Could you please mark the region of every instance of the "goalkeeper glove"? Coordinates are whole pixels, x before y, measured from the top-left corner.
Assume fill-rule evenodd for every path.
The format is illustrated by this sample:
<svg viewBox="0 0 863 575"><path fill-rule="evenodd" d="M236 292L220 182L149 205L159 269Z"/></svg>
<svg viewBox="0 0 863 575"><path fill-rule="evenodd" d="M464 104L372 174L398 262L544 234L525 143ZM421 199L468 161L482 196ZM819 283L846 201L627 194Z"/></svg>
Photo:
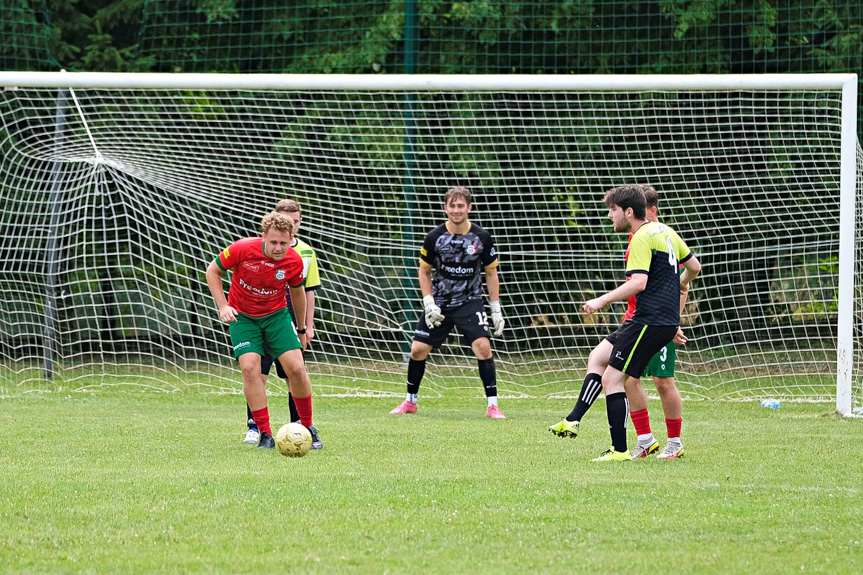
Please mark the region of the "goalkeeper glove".
<svg viewBox="0 0 863 575"><path fill-rule="evenodd" d="M436 305L432 295L428 295L423 297L424 311L426 322L429 327L436 327L440 326L444 318L441 312L440 307Z"/></svg>
<svg viewBox="0 0 863 575"><path fill-rule="evenodd" d="M497 336L501 336L504 330L505 322L502 314L500 302L498 300L489 302L490 305L492 322L494 328L493 335Z"/></svg>

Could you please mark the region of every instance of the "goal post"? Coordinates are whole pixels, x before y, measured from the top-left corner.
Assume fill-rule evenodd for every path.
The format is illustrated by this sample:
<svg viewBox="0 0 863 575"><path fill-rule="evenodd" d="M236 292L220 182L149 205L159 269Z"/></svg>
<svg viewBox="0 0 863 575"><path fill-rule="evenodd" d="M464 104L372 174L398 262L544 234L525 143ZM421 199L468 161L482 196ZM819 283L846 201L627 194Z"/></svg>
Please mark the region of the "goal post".
<svg viewBox="0 0 863 575"><path fill-rule="evenodd" d="M842 86L842 115L841 144L842 156L840 168L840 211L844 214L840 217L839 258L838 319L837 340L837 382L836 409L838 413L847 416L852 414L852 395L854 360L853 319L858 311L854 304L856 252L854 248L857 206L856 197L861 190L859 183L862 174L858 171L859 145L856 130L858 105L857 90L858 84L856 75L844 78Z"/></svg>
<svg viewBox="0 0 863 575"><path fill-rule="evenodd" d="M622 281L625 238L610 231L601 201L605 189L630 181L653 184L660 193L660 215L686 238L705 266L682 322L692 340L678 355L677 380L684 397L739 400L763 397L833 402L842 415L863 404L861 366L861 275L854 262L862 256L861 159L856 131L857 78L854 74L565 76L521 75L259 75L0 72L0 248L6 273L0 323L0 393L107 385L143 385L166 390L193 388L239 392L239 379L202 275L208 261L233 239L255 234L260 217L284 196L299 200L305 212L300 236L318 251L324 285L318 300L317 336L307 364L319 393L402 395L405 354L421 307L415 269L424 233L443 220L442 193L453 184L467 185L475 193L474 220L491 230L501 254L502 299L508 330L493 343L502 395L554 398L578 393L589 349L620 322L620 304L587 321L578 311L582 302ZM431 361L423 393L462 388L479 390L474 359L455 335Z"/></svg>

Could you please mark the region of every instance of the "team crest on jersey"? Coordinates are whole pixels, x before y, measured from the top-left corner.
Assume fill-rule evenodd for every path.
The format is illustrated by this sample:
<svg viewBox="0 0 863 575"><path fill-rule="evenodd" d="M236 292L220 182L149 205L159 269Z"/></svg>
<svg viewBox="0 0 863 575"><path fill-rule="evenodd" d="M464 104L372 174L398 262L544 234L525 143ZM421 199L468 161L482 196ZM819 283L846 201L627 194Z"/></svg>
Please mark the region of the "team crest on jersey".
<svg viewBox="0 0 863 575"><path fill-rule="evenodd" d="M275 278L280 281L285 279L286 275L285 271L281 269L278 269L275 275Z"/></svg>
<svg viewBox="0 0 863 575"><path fill-rule="evenodd" d="M475 255L477 252L477 248L475 244L471 242L465 249L467 254L471 255Z"/></svg>

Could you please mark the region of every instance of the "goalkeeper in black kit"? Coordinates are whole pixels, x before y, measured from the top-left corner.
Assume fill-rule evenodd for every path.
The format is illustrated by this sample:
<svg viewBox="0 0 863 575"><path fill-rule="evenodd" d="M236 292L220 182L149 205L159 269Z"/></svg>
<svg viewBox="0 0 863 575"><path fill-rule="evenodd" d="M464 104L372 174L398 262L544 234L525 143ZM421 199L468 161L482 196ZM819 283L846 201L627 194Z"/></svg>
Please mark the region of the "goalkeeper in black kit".
<svg viewBox="0 0 863 575"><path fill-rule="evenodd" d="M471 192L465 187L458 186L447 190L444 199L444 209L448 220L430 232L425 239L420 253L419 282L423 297L424 311L419 320L414 334L407 374L407 396L405 401L389 413L394 414L416 413L418 392L425 371L426 359L433 348L439 348L446 340L454 326L462 333L464 343L470 346L478 361L479 372L487 399L486 418L506 419L498 405L495 365L491 349L489 323L482 297L482 271L485 273L494 336L503 334L504 322L499 299L498 257L490 233L467 219L472 207Z"/></svg>

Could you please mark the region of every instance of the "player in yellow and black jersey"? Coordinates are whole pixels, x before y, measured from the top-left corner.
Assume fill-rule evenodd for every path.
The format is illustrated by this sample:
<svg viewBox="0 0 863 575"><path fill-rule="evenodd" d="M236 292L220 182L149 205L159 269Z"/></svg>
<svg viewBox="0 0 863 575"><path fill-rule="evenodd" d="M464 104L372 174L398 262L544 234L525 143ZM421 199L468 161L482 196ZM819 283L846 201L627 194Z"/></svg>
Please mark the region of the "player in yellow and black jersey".
<svg viewBox="0 0 863 575"><path fill-rule="evenodd" d="M615 301L624 300L634 295L637 299L635 314L591 352L588 365L602 365L601 384L606 396L606 407L613 446L594 461L622 461L631 459L627 446L625 425L629 408L625 390L629 378L640 378L652 356L673 340L678 331L683 294L687 293L689 284L700 272L701 266L684 241L669 227L658 222L647 222L645 196L641 185L624 185L607 191L604 200L616 232L633 232L626 272L629 280L612 291L585 303L581 309L589 315ZM556 435L575 437L579 423L565 418L550 428ZM589 385L588 378L596 378L599 373L589 373L583 385ZM679 264L685 268L678 276Z"/></svg>

